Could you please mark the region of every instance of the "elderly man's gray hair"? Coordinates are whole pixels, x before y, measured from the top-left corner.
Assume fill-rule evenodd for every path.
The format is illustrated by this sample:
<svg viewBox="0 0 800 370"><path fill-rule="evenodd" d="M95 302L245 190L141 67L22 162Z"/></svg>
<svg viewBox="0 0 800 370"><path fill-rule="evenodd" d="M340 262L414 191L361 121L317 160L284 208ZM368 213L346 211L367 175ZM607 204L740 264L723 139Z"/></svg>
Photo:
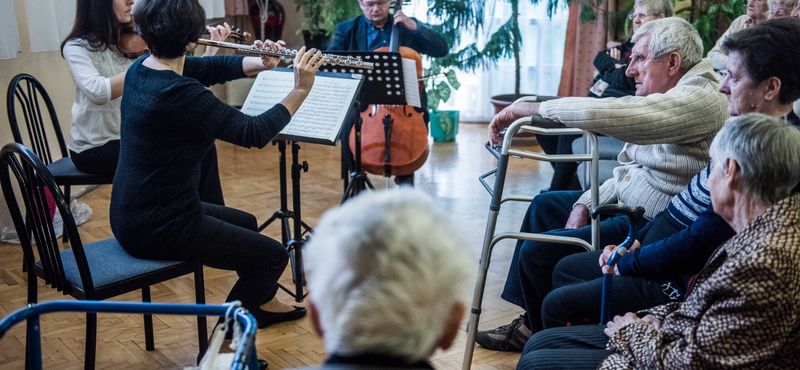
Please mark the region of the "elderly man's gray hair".
<svg viewBox="0 0 800 370"><path fill-rule="evenodd" d="M651 21L641 26L631 39L635 43L642 37L646 35L650 35L649 45L648 49L655 59L673 52L677 52L681 57L681 70L685 72L693 67L702 60L703 48L702 41L697 31L685 19L678 17L670 17Z"/></svg>
<svg viewBox="0 0 800 370"><path fill-rule="evenodd" d="M672 17L673 13L673 8L672 1L668 0L635 0L634 8L644 5L647 6L648 11L648 15L655 15L664 14L665 17Z"/></svg>
<svg viewBox="0 0 800 370"><path fill-rule="evenodd" d="M743 190L749 192L757 202L763 205L771 205L790 195L791 191L800 181L800 135L800 131L781 119L757 113L751 113L728 119L711 144L710 153L715 166L720 166L726 158L734 159L741 170L740 180Z"/></svg>
<svg viewBox="0 0 800 370"><path fill-rule="evenodd" d="M437 207L433 199L417 190L401 188L395 190L364 193L337 208L325 213L307 247L306 259L309 273L308 287L311 300L317 309L326 347L329 353L346 356L368 353L398 357L411 361L424 360L434 351L456 302L465 302L472 282L471 265L460 234L454 227L448 215Z"/></svg>

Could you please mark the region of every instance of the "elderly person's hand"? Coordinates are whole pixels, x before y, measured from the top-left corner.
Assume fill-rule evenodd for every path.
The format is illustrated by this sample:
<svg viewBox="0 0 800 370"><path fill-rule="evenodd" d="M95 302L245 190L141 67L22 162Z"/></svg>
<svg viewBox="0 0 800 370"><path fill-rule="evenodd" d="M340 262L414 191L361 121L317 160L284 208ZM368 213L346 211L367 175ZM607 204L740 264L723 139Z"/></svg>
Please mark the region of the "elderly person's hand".
<svg viewBox="0 0 800 370"><path fill-rule="evenodd" d="M567 229L576 229L582 227L587 226L589 221L589 215L590 213L588 207L582 204L577 204L573 209L568 219L564 228Z"/></svg>
<svg viewBox="0 0 800 370"><path fill-rule="evenodd" d="M407 16L400 10L395 12L393 19L395 24L401 24L410 31L417 31L418 27L417 23L412 19Z"/></svg>
<svg viewBox="0 0 800 370"><path fill-rule="evenodd" d="M608 54L611 58L622 61L621 60L621 53L619 49L615 47L608 50Z"/></svg>
<svg viewBox="0 0 800 370"><path fill-rule="evenodd" d="M635 322L644 323L653 326L657 330L659 330L661 326L661 321L652 315L648 315L643 318L640 318L630 311L623 316L615 316L613 321L608 322L607 326L604 330L605 334L610 337L613 337L616 332L625 326L631 323L637 323Z"/></svg>
<svg viewBox="0 0 800 370"><path fill-rule="evenodd" d="M499 133L504 129L508 127L515 121L518 119L534 115L539 113L539 103L533 102L520 102L518 103L514 103L504 109L495 116L493 118L489 124L488 129L488 134L489 138L487 142L488 145L493 145L497 143L502 143L502 141L499 137Z"/></svg>

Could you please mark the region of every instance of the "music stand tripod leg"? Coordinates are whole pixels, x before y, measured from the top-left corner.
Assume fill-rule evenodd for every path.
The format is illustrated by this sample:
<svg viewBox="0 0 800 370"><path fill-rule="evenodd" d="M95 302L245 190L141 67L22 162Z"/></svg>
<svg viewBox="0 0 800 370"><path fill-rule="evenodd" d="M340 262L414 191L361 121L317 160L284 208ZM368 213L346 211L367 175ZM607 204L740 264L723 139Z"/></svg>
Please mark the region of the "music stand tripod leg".
<svg viewBox="0 0 800 370"><path fill-rule="evenodd" d="M303 290L306 283L304 269L303 252L303 248L305 241L302 236L304 223L301 219L301 198L300 183L301 171L308 172L308 165L306 161L299 163L299 152L300 146L298 142L292 141L292 176L293 198L293 215L294 237L288 244L287 248L290 254L292 265L293 280L295 284L295 292L292 294L297 302L302 302L305 295Z"/></svg>
<svg viewBox="0 0 800 370"><path fill-rule="evenodd" d="M341 203L343 203L348 199L357 195L368 188L374 190L374 187L361 167L361 130L363 121L360 115L356 114L354 119L355 121L355 161L354 168L351 173L350 181L345 190ZM355 106L359 106L358 101L356 101Z"/></svg>
<svg viewBox="0 0 800 370"><path fill-rule="evenodd" d="M277 144L279 149L279 176L280 198L280 209L274 213L270 218L259 226L258 231L262 231L278 218L281 222L281 239L283 245L286 246L291 238L290 228L288 219L293 217L292 211L288 210L288 195L286 181L287 183L286 162L286 141L282 140L273 141L273 145Z"/></svg>

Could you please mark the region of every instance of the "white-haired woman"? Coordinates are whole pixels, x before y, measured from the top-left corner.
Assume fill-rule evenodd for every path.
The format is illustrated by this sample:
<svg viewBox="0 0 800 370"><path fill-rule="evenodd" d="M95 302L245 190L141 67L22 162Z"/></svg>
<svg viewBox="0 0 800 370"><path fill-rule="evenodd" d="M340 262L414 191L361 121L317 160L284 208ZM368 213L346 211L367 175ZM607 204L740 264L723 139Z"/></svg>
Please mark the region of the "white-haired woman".
<svg viewBox="0 0 800 370"><path fill-rule="evenodd" d="M714 47L708 53L707 57L712 60L714 69L720 71L724 71L726 66L727 56L722 50L722 44L728 36L749 27L757 25L766 20L770 14L768 0L747 0L746 14L740 16L733 21L723 35L719 37Z"/></svg>
<svg viewBox="0 0 800 370"><path fill-rule="evenodd" d="M470 264L460 247L461 243L446 214L439 209L431 198L416 190L399 189L364 194L325 214L317 227L306 256L309 276L309 313L315 330L323 337L329 357L323 368L356 365L371 367L390 366L394 368L433 368L427 361L436 348L447 349L453 342L465 311L465 300L470 284Z"/></svg>
<svg viewBox="0 0 800 370"><path fill-rule="evenodd" d="M771 20L785 18L790 17L793 10L798 4L798 0L768 0L768 6L770 14L768 19Z"/></svg>
<svg viewBox="0 0 800 370"><path fill-rule="evenodd" d="M719 369L793 369L800 360L800 338L796 333L800 320L797 314L800 301L800 194L789 195L800 179L800 132L783 120L757 113L730 118L711 144L713 168L708 180L714 209L737 234L714 253L692 283L686 300L616 317L604 328L597 326L567 327L544 330L530 339L517 369L572 368L596 368L599 362L602 370L646 368ZM580 364L568 367L568 361Z"/></svg>

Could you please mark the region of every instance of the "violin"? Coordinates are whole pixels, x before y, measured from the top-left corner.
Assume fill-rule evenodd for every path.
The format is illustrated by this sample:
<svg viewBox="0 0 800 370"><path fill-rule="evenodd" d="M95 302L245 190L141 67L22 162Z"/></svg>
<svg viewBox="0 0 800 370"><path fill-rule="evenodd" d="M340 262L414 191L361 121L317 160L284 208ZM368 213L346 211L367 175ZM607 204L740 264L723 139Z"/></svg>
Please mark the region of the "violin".
<svg viewBox="0 0 800 370"><path fill-rule="evenodd" d="M133 22L130 23L121 28L117 46L119 51L126 57L132 59L136 59L145 54L150 53L145 42L138 33L135 32ZM243 32L237 28L232 30L231 34L228 37L232 39L237 43L242 43L250 41L251 35L247 32ZM204 35L209 35L209 33L205 31Z"/></svg>
<svg viewBox="0 0 800 370"><path fill-rule="evenodd" d="M363 122L361 131L362 157L362 167L366 172L387 177L394 175L399 176L412 174L424 164L429 154L427 126L424 121L423 113L417 111L410 105L370 105L361 115ZM392 30L390 46L377 49L376 52L399 52L404 59L410 59L415 61L418 79L422 73L422 62L420 54L411 48L399 46L399 24L394 24ZM355 156L355 128L350 133L350 147ZM402 9L402 1L395 0L394 8L395 12ZM420 89L425 85L419 84Z"/></svg>

